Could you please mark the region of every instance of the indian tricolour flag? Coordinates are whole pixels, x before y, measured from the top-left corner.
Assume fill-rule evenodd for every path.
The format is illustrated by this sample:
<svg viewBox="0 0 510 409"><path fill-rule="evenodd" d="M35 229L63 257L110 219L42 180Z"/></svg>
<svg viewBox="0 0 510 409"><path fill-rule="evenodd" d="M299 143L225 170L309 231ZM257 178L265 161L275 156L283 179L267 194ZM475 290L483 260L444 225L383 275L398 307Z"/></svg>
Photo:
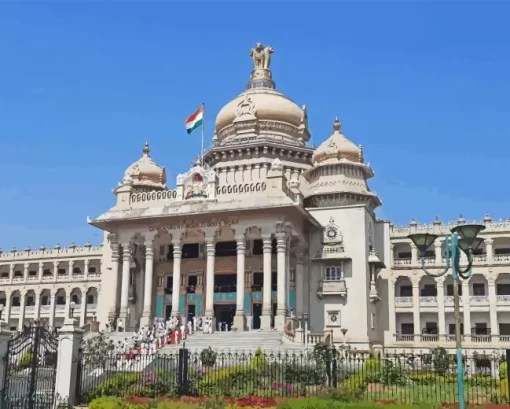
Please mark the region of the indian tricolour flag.
<svg viewBox="0 0 510 409"><path fill-rule="evenodd" d="M203 104L198 110L187 118L185 122L186 130L189 135L193 130L203 125L204 108Z"/></svg>

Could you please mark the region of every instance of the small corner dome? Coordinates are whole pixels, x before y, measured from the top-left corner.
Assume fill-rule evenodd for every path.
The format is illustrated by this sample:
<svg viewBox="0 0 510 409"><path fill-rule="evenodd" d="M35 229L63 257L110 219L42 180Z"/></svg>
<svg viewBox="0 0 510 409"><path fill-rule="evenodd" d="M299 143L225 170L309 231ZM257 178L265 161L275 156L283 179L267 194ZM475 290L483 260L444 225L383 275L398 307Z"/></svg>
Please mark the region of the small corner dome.
<svg viewBox="0 0 510 409"><path fill-rule="evenodd" d="M357 146L351 141L346 138L341 132L342 125L336 117L333 126L334 133L320 145L313 153L312 160L315 164L323 164L336 163L340 161L347 161L359 163L363 163L363 154L361 146Z"/></svg>
<svg viewBox="0 0 510 409"><path fill-rule="evenodd" d="M150 146L146 141L143 151L142 157L127 168L124 174L123 182L129 182L134 187L144 187L160 189L166 189L166 172L164 167L161 167L154 162L150 156Z"/></svg>

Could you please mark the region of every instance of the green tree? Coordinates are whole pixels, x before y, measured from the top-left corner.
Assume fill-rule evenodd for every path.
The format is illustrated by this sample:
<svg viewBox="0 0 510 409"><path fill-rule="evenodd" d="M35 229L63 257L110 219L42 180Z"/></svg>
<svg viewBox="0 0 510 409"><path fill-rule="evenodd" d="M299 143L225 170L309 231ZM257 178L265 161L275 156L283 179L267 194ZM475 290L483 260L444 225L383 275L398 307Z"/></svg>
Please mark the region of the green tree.
<svg viewBox="0 0 510 409"><path fill-rule="evenodd" d="M103 332L100 332L99 335L84 341L82 345L83 362L86 366L94 368L104 367L108 361L113 364L117 361L113 357L115 346L112 340L107 338Z"/></svg>
<svg viewBox="0 0 510 409"><path fill-rule="evenodd" d="M436 374L443 376L447 373L450 366L449 357L447 351L442 347L438 347L431 350L432 359L432 363Z"/></svg>

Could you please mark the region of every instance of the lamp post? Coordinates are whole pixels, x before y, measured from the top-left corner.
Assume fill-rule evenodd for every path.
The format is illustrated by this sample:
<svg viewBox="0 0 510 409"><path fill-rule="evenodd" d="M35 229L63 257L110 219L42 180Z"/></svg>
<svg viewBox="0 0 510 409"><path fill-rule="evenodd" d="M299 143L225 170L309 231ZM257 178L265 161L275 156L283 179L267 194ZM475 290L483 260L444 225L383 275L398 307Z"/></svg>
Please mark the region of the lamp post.
<svg viewBox="0 0 510 409"><path fill-rule="evenodd" d="M71 310L70 318L74 318L74 311L76 307L76 304L73 300L70 304L70 312Z"/></svg>
<svg viewBox="0 0 510 409"><path fill-rule="evenodd" d="M476 237L486 226L475 224L462 224L451 229L452 234L447 236L445 240L445 252L446 266L442 271L435 273L427 270L425 266L424 255L426 251L434 242L438 236L433 234L425 233L420 233L410 234L408 237L416 246L419 250L422 270L428 275L434 277L439 277L445 275L451 267L451 272L454 283L453 291L454 301L455 329L457 372L458 387L459 409L465 409L464 388L464 376L462 346L461 321L460 314L460 304L458 286L461 279L469 279L472 274L471 268L473 263L473 253L481 244L483 240ZM468 264L465 269L461 269L460 264L460 254L459 249L465 253L468 259Z"/></svg>

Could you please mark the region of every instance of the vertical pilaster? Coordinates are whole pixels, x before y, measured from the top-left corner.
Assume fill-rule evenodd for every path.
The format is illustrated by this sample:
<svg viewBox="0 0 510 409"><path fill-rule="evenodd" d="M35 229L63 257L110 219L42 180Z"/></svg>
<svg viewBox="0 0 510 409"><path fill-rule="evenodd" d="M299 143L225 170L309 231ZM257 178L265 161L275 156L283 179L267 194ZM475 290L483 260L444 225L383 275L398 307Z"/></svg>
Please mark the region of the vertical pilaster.
<svg viewBox="0 0 510 409"><path fill-rule="evenodd" d="M24 272L23 274L24 282L27 282L28 279L29 269L30 264L28 263L24 263Z"/></svg>
<svg viewBox="0 0 510 409"><path fill-rule="evenodd" d="M421 335L420 311L420 295L419 291L420 289L419 280L417 279L412 281L412 286L413 306L413 310L414 336Z"/></svg>
<svg viewBox="0 0 510 409"><path fill-rule="evenodd" d="M471 325L470 304L469 281L462 281L462 306L463 312L464 336L471 336ZM458 285L458 281L456 284L454 281L454 285Z"/></svg>
<svg viewBox="0 0 510 409"><path fill-rule="evenodd" d="M442 342L444 340L444 336L446 333L445 312L444 293L444 277L437 277L436 280L437 294L438 316L438 329L439 335ZM437 251L436 253L436 264L437 262Z"/></svg>
<svg viewBox="0 0 510 409"><path fill-rule="evenodd" d="M44 268L44 264L43 262L39 262L38 267L38 279L40 283L42 280Z"/></svg>
<svg viewBox="0 0 510 409"><path fill-rule="evenodd" d="M435 258L435 264L437 265L441 265L443 256L442 252L442 248L443 240L438 239L434 242Z"/></svg>
<svg viewBox="0 0 510 409"><path fill-rule="evenodd" d="M396 326L395 298L395 286L396 278L392 276L388 278L388 303L389 325L389 330L390 342L395 341L395 336L397 331Z"/></svg>
<svg viewBox="0 0 510 409"><path fill-rule="evenodd" d="M59 261L54 261L53 265L54 265L53 277L54 281L57 281L58 271L59 265Z"/></svg>
<svg viewBox="0 0 510 409"><path fill-rule="evenodd" d="M206 236L206 255L207 259L206 264L206 303L205 316L212 318L214 317L214 279L215 257L215 236ZM213 328L215 328L215 324L213 319Z"/></svg>
<svg viewBox="0 0 510 409"><path fill-rule="evenodd" d="M131 255L131 243L122 243L122 278L121 297L120 312L119 316L123 319L124 331L126 328L128 323L127 320L128 316L129 288L130 271Z"/></svg>
<svg viewBox="0 0 510 409"><path fill-rule="evenodd" d="M283 331L287 312L286 304L287 294L286 296L287 289L286 268L287 246L287 239L285 231L280 231L276 233L277 245L277 310L275 320L275 326L278 330Z"/></svg>
<svg viewBox="0 0 510 409"><path fill-rule="evenodd" d="M418 260L419 254L418 256L418 251L417 247L413 244L411 244L411 264L414 265L418 264Z"/></svg>
<svg viewBox="0 0 510 409"><path fill-rule="evenodd" d="M173 235L173 241L172 239L173 249L173 274L172 297L172 316L176 317L179 315L180 307L180 298L181 276L182 247L182 233L178 233Z"/></svg>
<svg viewBox="0 0 510 409"><path fill-rule="evenodd" d="M488 291L489 299L490 315L490 319L491 335L499 335L499 329L497 313L497 308L496 285L495 278L491 277L488 280Z"/></svg>
<svg viewBox="0 0 510 409"><path fill-rule="evenodd" d="M296 259L295 276L295 286L296 290L295 297L295 312L297 317L301 317L304 312L304 305L304 255L302 251L298 251Z"/></svg>
<svg viewBox="0 0 510 409"><path fill-rule="evenodd" d="M35 299L34 319L35 321L39 321L40 315L40 306L41 292L38 292L41 290L36 290Z"/></svg>
<svg viewBox="0 0 510 409"><path fill-rule="evenodd" d="M69 264L68 274L70 278L72 277L74 268L74 264L75 264L73 260L71 260L70 259Z"/></svg>
<svg viewBox="0 0 510 409"><path fill-rule="evenodd" d="M486 240L485 238L486 252L486 258L488 263L492 262L493 258L493 239L489 238L488 238Z"/></svg>
<svg viewBox="0 0 510 409"><path fill-rule="evenodd" d="M18 326L18 330L20 331L23 329L25 316L26 302L26 298L27 292L25 291L20 291L20 308Z"/></svg>
<svg viewBox="0 0 510 409"><path fill-rule="evenodd" d="M268 331L271 329L272 303L272 267L271 263L272 249L272 234L262 234L263 246L263 301L261 321L261 329Z"/></svg>
<svg viewBox="0 0 510 409"><path fill-rule="evenodd" d="M153 283L153 277L154 273L153 271L154 257L153 236L151 235L146 237L145 246L145 274L143 310L141 322L141 326L149 326L151 322L152 316L152 305Z"/></svg>
<svg viewBox="0 0 510 409"><path fill-rule="evenodd" d="M81 289L80 302L80 318L79 325L80 327L85 325L86 321L87 306L86 302L87 294L87 288L85 287Z"/></svg>
<svg viewBox="0 0 510 409"><path fill-rule="evenodd" d="M49 324L52 329L55 325L54 326L56 307L56 295L55 291L57 290L52 290L50 299L51 305L50 304L49 320Z"/></svg>
<svg viewBox="0 0 510 409"><path fill-rule="evenodd" d="M246 240L244 229L242 233L235 236L237 247L237 291L236 314L234 318L234 327L239 331L245 331L245 313L244 309L245 281L245 262Z"/></svg>
<svg viewBox="0 0 510 409"><path fill-rule="evenodd" d="M112 265L112 271L111 273L113 277L112 284L112 289L111 298L109 298L110 302L109 317L112 318L116 318L117 316L119 302L118 298L119 278L119 245L116 241L111 243L112 257L111 261Z"/></svg>
<svg viewBox="0 0 510 409"><path fill-rule="evenodd" d="M85 279L87 279L89 274L89 269L90 261L91 260L88 259L84 260L84 272L83 272Z"/></svg>

